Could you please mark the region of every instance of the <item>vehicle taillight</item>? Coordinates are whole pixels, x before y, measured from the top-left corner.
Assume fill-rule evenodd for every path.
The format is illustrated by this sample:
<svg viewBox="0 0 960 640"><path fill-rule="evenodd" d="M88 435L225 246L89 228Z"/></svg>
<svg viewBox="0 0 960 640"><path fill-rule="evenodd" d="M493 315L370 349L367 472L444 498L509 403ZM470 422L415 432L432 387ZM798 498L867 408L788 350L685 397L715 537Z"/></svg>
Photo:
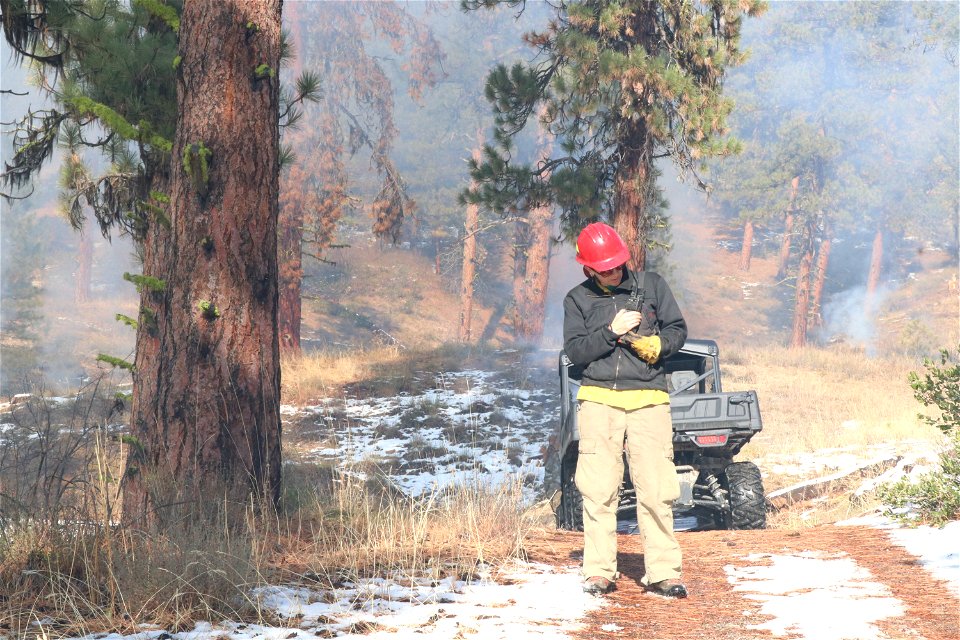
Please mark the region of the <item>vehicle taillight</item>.
<svg viewBox="0 0 960 640"><path fill-rule="evenodd" d="M717 446L726 444L727 440L727 435L699 435L695 437L695 442L701 446Z"/></svg>

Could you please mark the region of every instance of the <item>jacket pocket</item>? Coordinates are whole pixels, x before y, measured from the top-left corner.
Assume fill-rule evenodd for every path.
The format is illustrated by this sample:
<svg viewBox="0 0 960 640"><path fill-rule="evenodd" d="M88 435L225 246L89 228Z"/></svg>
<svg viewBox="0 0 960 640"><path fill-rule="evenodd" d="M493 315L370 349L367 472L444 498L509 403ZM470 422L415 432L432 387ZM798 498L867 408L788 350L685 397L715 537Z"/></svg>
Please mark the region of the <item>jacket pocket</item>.
<svg viewBox="0 0 960 640"><path fill-rule="evenodd" d="M577 405L579 433L580 437L578 444L579 455L592 455L597 453L597 442L595 434L596 429L588 420L584 420L583 411L583 401L578 401Z"/></svg>
<svg viewBox="0 0 960 640"><path fill-rule="evenodd" d="M585 326L588 332L596 331L611 323L616 313L616 305L612 297L597 297L590 306L586 313L584 318Z"/></svg>
<svg viewBox="0 0 960 640"><path fill-rule="evenodd" d="M680 489L679 480L674 463L674 448L672 442L664 447L663 455L667 459L667 463L664 468L664 475L660 482L660 501L667 503L671 503L680 498Z"/></svg>

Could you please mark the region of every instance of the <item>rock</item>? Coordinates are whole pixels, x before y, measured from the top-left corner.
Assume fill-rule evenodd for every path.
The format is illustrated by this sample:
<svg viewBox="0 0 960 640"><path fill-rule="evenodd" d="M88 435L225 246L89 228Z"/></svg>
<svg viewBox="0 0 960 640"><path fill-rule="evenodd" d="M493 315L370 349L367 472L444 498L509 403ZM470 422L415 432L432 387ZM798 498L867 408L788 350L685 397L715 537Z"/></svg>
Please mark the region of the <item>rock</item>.
<svg viewBox="0 0 960 640"><path fill-rule="evenodd" d="M552 529L556 527L556 517L554 509L549 499L544 499L531 506L524 514L530 521L539 526Z"/></svg>

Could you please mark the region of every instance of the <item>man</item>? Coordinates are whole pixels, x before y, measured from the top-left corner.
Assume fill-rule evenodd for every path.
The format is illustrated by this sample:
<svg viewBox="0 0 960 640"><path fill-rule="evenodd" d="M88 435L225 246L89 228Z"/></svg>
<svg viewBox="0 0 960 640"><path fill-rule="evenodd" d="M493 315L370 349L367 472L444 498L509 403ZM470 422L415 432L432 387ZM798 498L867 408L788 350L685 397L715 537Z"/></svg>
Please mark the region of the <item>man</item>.
<svg viewBox="0 0 960 640"><path fill-rule="evenodd" d="M584 548L583 561L584 591L596 594L613 592L617 575L617 521L618 491L623 475L623 453L625 440L631 478L637 495L637 518L643 542L645 573L641 581L647 590L669 597L682 598L688 596L681 577L681 552L673 531L672 502L679 497L679 485L673 461L672 428L663 359L682 348L688 329L673 295L665 280L654 272L631 272L626 266L631 253L613 228L600 222L588 225L578 237L576 258L588 279L571 289L564 301L564 349L571 362L584 367L578 396L579 454L575 482L583 497Z"/></svg>

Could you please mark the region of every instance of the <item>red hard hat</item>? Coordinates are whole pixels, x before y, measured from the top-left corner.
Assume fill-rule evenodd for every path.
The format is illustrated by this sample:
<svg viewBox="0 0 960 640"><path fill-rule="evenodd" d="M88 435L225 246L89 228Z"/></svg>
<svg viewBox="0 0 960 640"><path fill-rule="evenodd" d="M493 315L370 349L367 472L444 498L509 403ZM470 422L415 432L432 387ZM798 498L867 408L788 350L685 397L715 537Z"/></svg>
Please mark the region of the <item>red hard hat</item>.
<svg viewBox="0 0 960 640"><path fill-rule="evenodd" d="M612 227L603 223L597 222L589 225L582 230L577 239L577 262L596 271L606 271L624 264L631 258L629 250L624 242Z"/></svg>

